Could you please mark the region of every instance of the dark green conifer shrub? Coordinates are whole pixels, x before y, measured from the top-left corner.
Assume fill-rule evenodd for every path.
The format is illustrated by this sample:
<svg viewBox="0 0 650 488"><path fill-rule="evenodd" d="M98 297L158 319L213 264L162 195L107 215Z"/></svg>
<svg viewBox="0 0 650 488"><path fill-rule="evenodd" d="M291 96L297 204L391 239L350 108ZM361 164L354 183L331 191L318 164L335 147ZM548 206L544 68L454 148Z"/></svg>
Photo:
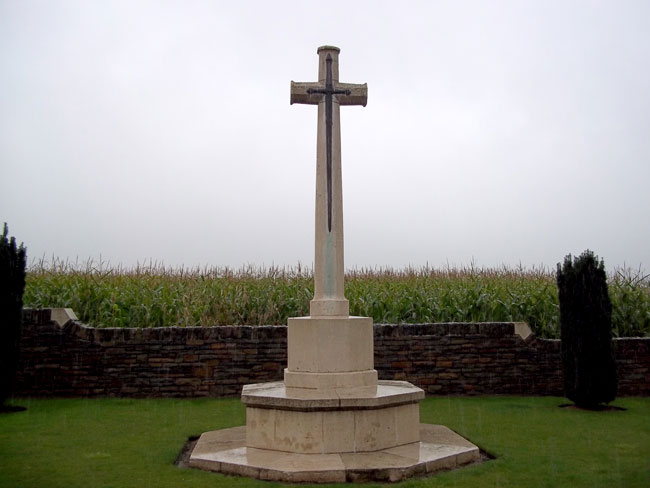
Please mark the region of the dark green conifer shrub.
<svg viewBox="0 0 650 488"><path fill-rule="evenodd" d="M11 394L18 361L19 351L20 332L22 321L22 300L25 284L26 250L22 244L18 248L14 237L8 238L8 228L6 222L0 240L0 406L4 404L6 400Z"/></svg>
<svg viewBox="0 0 650 488"><path fill-rule="evenodd" d="M557 282L559 293L561 349L563 367L565 395L578 406L585 408L595 408L601 404L610 402L615 399L617 388L617 375L612 346L612 326L611 321L612 307L608 292L604 262L598 260L591 251L587 250L574 260L571 255L566 256L563 265L557 264Z"/></svg>

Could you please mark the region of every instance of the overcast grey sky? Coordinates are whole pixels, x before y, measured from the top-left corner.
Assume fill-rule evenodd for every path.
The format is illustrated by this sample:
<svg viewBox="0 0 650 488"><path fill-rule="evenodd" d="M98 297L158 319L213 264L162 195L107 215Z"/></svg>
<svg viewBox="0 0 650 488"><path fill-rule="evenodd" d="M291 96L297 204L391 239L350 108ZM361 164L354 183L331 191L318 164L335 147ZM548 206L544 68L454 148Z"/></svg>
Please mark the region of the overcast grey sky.
<svg viewBox="0 0 650 488"><path fill-rule="evenodd" d="M342 107L342 153L346 267L476 265L553 266L565 256L589 248L605 259L608 269L623 265L650 268L650 11L649 1L417 1L405 2L353 1L320 3L271 1L64 1L0 0L0 220L9 222L10 233L26 243L30 258L102 259L128 266L151 259L171 266L312 265L317 108L289 103L289 81L316 81L318 45L340 46L340 80L368 84L368 107Z"/></svg>

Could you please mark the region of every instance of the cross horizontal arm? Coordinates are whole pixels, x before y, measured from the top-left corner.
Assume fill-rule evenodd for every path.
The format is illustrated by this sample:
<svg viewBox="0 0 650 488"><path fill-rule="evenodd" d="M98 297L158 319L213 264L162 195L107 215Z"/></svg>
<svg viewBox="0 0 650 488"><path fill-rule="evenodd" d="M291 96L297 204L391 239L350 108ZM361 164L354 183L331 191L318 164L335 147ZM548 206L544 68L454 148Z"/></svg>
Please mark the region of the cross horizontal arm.
<svg viewBox="0 0 650 488"><path fill-rule="evenodd" d="M312 104L316 105L322 100L322 94L316 93L310 93L314 90L318 90L323 88L323 86L316 82L297 82L291 81L290 104L298 103L299 104Z"/></svg>
<svg viewBox="0 0 650 488"><path fill-rule="evenodd" d="M343 95L338 95L337 98L341 106L342 105L360 105L365 107L367 103L368 92L366 83L362 84L336 83L336 90L344 90L350 93Z"/></svg>
<svg viewBox="0 0 650 488"><path fill-rule="evenodd" d="M290 103L307 104L317 105L323 98L325 88L322 84L314 82L295 82L291 81ZM359 105L366 106L367 102L367 84L336 83L333 88L337 91L333 93L340 105ZM337 93L343 91L347 93Z"/></svg>

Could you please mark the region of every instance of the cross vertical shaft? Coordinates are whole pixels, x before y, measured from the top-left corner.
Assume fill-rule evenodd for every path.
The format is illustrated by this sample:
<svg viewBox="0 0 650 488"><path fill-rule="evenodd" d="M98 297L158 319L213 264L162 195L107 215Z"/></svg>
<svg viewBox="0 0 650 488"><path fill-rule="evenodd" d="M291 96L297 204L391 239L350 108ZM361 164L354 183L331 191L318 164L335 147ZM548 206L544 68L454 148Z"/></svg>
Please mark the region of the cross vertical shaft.
<svg viewBox="0 0 650 488"><path fill-rule="evenodd" d="M314 297L310 304L310 316L334 315L349 316L349 304L344 295L344 254L341 161L340 130L340 107L338 101L332 95L326 94L321 99L318 105L317 151L315 233L314 284ZM319 84L327 86L328 70L329 63L331 84L338 83L338 50L320 48L318 52L319 56ZM330 63L326 62L329 54L331 59Z"/></svg>
<svg viewBox="0 0 650 488"><path fill-rule="evenodd" d="M349 304L344 295L344 253L341 164L340 105L365 105L367 98L367 85L339 83L338 48L330 46L323 46L318 49L319 61L318 83L291 83L291 103L318 104L317 153L315 222L314 296L310 304L310 316L349 316Z"/></svg>

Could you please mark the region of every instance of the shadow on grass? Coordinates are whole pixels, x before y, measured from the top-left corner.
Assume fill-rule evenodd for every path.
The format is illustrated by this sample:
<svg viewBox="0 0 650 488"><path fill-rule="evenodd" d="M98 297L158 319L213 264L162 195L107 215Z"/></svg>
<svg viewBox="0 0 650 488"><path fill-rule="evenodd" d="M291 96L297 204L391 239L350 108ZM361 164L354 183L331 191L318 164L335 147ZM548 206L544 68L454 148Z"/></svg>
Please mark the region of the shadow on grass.
<svg viewBox="0 0 650 488"><path fill-rule="evenodd" d="M27 407L22 406L8 405L4 405L0 406L0 414L8 414L13 413L22 412L27 410Z"/></svg>
<svg viewBox="0 0 650 488"><path fill-rule="evenodd" d="M575 404L562 404L557 407L564 408L573 410L588 411L600 412L613 411L627 411L627 408L610 405L600 405L593 407L581 407Z"/></svg>
<svg viewBox="0 0 650 488"><path fill-rule="evenodd" d="M181 451L173 464L181 468L189 468L189 462L191 454L200 436L196 435L197 436L190 436L184 445Z"/></svg>

